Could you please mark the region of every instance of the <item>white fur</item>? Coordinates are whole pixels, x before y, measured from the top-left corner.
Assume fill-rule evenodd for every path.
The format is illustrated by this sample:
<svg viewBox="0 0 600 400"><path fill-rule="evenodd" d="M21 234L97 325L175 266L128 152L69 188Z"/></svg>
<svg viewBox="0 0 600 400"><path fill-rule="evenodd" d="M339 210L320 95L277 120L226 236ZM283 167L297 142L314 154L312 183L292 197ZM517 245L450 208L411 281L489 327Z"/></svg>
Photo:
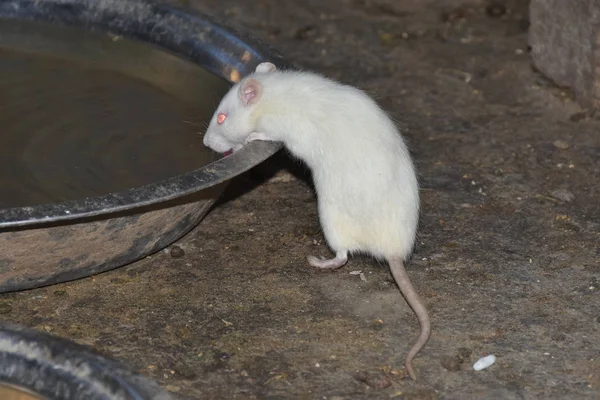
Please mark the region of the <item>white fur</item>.
<svg viewBox="0 0 600 400"><path fill-rule="evenodd" d="M419 209L418 185L412 160L402 137L392 120L373 100L360 90L311 73L292 71L278 71L261 64L255 73L235 85L223 99L211 121L204 140L205 145L219 152L238 150L249 140L270 140L283 142L290 152L308 165L312 171L318 197L319 216L328 243L335 252L343 251L368 253L380 259L405 258L410 254L415 240ZM257 103L244 106L240 100L240 89L249 78L257 79L263 88ZM229 115L222 125L216 124L216 114L225 112Z"/></svg>

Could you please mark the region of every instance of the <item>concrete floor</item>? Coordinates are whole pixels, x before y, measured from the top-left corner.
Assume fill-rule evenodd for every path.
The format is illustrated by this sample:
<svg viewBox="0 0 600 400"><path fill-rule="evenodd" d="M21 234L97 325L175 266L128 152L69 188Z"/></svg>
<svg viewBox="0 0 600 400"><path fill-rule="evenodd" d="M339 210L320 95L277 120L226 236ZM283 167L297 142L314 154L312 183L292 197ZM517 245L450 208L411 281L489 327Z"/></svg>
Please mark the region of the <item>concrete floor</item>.
<svg viewBox="0 0 600 400"><path fill-rule="evenodd" d="M599 399L600 391L600 122L580 109L567 92L556 87L532 70L527 51L527 1L501 1L486 10L487 1L281 0L189 0L187 6L210 13L269 42L296 64L368 90L398 120L409 142L421 176L422 213L418 245L408 269L433 318L433 336L414 362L421 380L412 383L401 370L404 355L418 333L418 322L395 286L387 269L366 258L353 258L347 267L332 273L320 273L306 265L306 254L329 255L318 224L314 195L302 167L281 154L234 181L221 201L197 228L176 244L186 253L177 259L165 251L129 266L87 279L0 297L4 320L48 331L92 347L143 372L183 398L238 399ZM477 373L470 367L479 357L495 353L498 361L488 369ZM362 271L366 281L349 272Z"/></svg>

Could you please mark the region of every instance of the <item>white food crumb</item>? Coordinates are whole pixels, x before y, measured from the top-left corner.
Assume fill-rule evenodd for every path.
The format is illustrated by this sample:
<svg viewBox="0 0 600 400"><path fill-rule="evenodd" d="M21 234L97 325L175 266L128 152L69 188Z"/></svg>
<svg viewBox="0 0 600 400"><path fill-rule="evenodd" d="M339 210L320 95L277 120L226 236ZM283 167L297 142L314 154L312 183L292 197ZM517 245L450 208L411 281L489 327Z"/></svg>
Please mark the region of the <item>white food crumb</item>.
<svg viewBox="0 0 600 400"><path fill-rule="evenodd" d="M493 355L488 355L488 356L480 358L478 361L473 364L473 368L475 371L479 371L487 368L494 364L497 358Z"/></svg>

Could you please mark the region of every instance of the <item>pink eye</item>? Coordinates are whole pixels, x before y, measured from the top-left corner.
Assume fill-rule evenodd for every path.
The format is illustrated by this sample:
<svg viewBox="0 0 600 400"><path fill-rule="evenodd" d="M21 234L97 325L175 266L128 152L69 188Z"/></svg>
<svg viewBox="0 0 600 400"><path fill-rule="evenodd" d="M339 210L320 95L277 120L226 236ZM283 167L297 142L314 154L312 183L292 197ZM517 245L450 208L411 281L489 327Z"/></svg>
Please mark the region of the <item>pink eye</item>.
<svg viewBox="0 0 600 400"><path fill-rule="evenodd" d="M222 124L226 119L227 118L227 114L223 113L219 113L217 117L217 122L218 124Z"/></svg>

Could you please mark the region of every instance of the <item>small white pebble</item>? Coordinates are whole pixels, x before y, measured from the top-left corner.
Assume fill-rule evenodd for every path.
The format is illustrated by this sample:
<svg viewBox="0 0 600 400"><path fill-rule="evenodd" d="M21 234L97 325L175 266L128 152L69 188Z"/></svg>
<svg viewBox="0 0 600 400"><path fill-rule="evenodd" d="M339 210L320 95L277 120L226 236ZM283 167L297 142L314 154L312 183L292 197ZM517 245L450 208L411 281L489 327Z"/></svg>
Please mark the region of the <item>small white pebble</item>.
<svg viewBox="0 0 600 400"><path fill-rule="evenodd" d="M350 271L349 274L352 275L359 275L363 272L360 270L356 270L354 271Z"/></svg>
<svg viewBox="0 0 600 400"><path fill-rule="evenodd" d="M71 214L71 212L69 210L65 210L66 215L67 214Z"/></svg>
<svg viewBox="0 0 600 400"><path fill-rule="evenodd" d="M315 363L315 367L319 368L320 367L320 363Z"/></svg>
<svg viewBox="0 0 600 400"><path fill-rule="evenodd" d="M549 356L551 354L547 352L544 353L545 356Z"/></svg>
<svg viewBox="0 0 600 400"><path fill-rule="evenodd" d="M479 371L487 368L494 364L497 358L493 355L488 355L488 356L480 358L478 361L473 364L473 368L475 371Z"/></svg>

